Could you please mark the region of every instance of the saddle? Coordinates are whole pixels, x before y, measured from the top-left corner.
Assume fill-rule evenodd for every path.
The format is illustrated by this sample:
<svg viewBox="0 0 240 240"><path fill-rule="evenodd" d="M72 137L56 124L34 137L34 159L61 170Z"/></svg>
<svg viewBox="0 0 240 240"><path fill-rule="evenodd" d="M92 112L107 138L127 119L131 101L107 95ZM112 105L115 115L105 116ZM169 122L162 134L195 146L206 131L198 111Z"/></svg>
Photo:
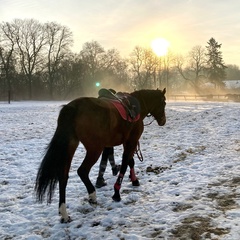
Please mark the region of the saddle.
<svg viewBox="0 0 240 240"><path fill-rule="evenodd" d="M119 92L116 93L113 89L107 89L103 88L98 91L99 98L104 98L109 100L117 109L122 117L126 120L130 122L134 122L138 120L140 117L140 105L138 100L134 97L127 93Z"/></svg>

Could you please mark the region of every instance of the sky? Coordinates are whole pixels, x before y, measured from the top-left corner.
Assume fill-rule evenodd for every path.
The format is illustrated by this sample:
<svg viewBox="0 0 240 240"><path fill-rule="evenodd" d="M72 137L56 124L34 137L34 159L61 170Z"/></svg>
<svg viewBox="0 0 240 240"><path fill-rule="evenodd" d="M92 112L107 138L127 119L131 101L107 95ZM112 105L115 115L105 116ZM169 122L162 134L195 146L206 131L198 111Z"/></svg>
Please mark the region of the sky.
<svg viewBox="0 0 240 240"><path fill-rule="evenodd" d="M240 13L239 15L240 4L240 0L231 0L227 1L223 0L171 0L123 0L119 1L113 0L90 0L86 1L72 0L65 1L63 0L54 1L50 0L0 0L0 22L11 21L16 18L26 19L31 18L38 20L43 23L53 21L70 28L74 36L74 42L73 51L77 53L81 51L83 44L90 41L97 41L105 50L115 48L120 52L121 56L126 57L131 53L136 46L151 47L151 41L159 37L167 39L170 43L169 50L175 54L185 54L191 50L191 48L197 45L206 46L209 39L213 37L218 43L222 44L221 50L223 54L223 59L226 64L235 64L240 66Z"/></svg>

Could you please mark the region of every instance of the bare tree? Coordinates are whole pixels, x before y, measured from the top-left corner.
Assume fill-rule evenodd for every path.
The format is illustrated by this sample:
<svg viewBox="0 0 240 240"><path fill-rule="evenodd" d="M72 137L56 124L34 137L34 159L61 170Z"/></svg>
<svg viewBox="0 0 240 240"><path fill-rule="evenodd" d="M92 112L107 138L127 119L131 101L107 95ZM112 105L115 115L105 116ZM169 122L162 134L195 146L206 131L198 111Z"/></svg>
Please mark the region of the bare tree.
<svg viewBox="0 0 240 240"><path fill-rule="evenodd" d="M200 79L206 78L205 77L206 64L206 60L205 49L199 45L195 45L189 52L186 57L179 55L175 58L175 67L184 80L186 80L194 89L198 91L199 83Z"/></svg>
<svg viewBox="0 0 240 240"><path fill-rule="evenodd" d="M152 50L136 46L133 51L130 55L130 65L134 80L134 84L136 88L147 88L152 87L155 77L158 61L157 57L155 55Z"/></svg>
<svg viewBox="0 0 240 240"><path fill-rule="evenodd" d="M100 59L99 57L99 65L98 67L103 70L108 70L114 68L115 64L116 64L120 57L119 52L115 49L109 49L111 50L104 51L104 54L103 52Z"/></svg>
<svg viewBox="0 0 240 240"><path fill-rule="evenodd" d="M138 82L142 82L142 78L141 71L143 64L144 49L142 47L136 46L133 51L130 55L130 57L131 71L133 72L134 86L136 89L138 86Z"/></svg>
<svg viewBox="0 0 240 240"><path fill-rule="evenodd" d="M8 100L9 104L11 99L12 85L12 81L14 65L13 60L14 60L13 56L14 52L14 46L15 44L13 38L14 30L10 24L6 22L3 22L0 26L1 35L0 42L0 60L2 64L2 71L4 71L5 78L7 82Z"/></svg>
<svg viewBox="0 0 240 240"><path fill-rule="evenodd" d="M77 54L69 55L66 59L66 57L62 60L60 65L56 73L54 92L58 94L58 98L64 99L69 98L71 99L75 97L79 97L79 95L84 95L84 90L82 86L83 83L86 78L86 66Z"/></svg>
<svg viewBox="0 0 240 240"><path fill-rule="evenodd" d="M81 52L80 51L80 55L82 59L86 64L88 67L89 75L89 79L92 83L93 82L97 81L96 76L99 69L102 64L103 56L105 52L104 48L97 42L95 41L91 41L93 42L86 42L83 46L83 48Z"/></svg>
<svg viewBox="0 0 240 240"><path fill-rule="evenodd" d="M112 87L118 86L118 88L119 88L121 84L123 86L120 88L124 88L123 84L124 85L126 85L128 80L127 72L127 68L128 68L126 60L122 59L120 56L119 52L115 49L111 49L106 51L105 52L102 56L102 61L101 61L99 66L98 77L99 79L104 85Z"/></svg>
<svg viewBox="0 0 240 240"><path fill-rule="evenodd" d="M161 64L160 69L159 83L158 87L162 88L166 87L168 90L167 89L167 94L168 96L171 91L172 85L171 87L170 80L173 72L172 70L174 62L174 57L170 51L169 53L164 56L162 56L159 60Z"/></svg>
<svg viewBox="0 0 240 240"><path fill-rule="evenodd" d="M73 37L72 33L69 28L53 22L49 22L51 23L46 23L44 27L44 32L46 36L46 40L47 62L48 82L50 98L52 99L53 97L54 83L61 61L62 61L68 56L70 47L72 45L73 41Z"/></svg>
<svg viewBox="0 0 240 240"><path fill-rule="evenodd" d="M98 85L104 84L108 86L113 85L115 80L117 81L118 80L117 73L117 68L119 71L118 65L121 61L119 52L115 49L111 49L106 51L98 42L94 41L90 42L86 42L83 46L83 48L81 52L80 51L80 56L84 64L87 68L88 76L85 82L85 86L88 90L92 90L95 85L96 84L100 84Z"/></svg>
<svg viewBox="0 0 240 240"><path fill-rule="evenodd" d="M199 82L201 78L206 78L206 76L204 75L206 68L206 53L205 48L199 45L195 45L189 53L189 69L192 74L193 77L192 78L193 84L196 90L197 90L199 86Z"/></svg>
<svg viewBox="0 0 240 240"><path fill-rule="evenodd" d="M153 78L157 64L158 59L157 57L151 49L145 49L144 52L144 61L143 70L144 80L143 87L149 88L153 87Z"/></svg>
<svg viewBox="0 0 240 240"><path fill-rule="evenodd" d="M129 80L130 80L128 68L128 63L126 59L121 59L119 56L119 59L115 61L113 68L113 72L115 81L118 86L123 89L128 88L128 92L129 90L130 83Z"/></svg>
<svg viewBox="0 0 240 240"><path fill-rule="evenodd" d="M33 75L36 71L40 70L42 63L43 65L43 60L41 56L41 52L46 42L43 25L37 21L33 19L29 19L23 20L19 19L15 19L12 24L13 31L14 35L14 39L13 39L16 44L18 48L19 59L22 71L23 71L26 77L28 88L29 99L32 99L32 87Z"/></svg>

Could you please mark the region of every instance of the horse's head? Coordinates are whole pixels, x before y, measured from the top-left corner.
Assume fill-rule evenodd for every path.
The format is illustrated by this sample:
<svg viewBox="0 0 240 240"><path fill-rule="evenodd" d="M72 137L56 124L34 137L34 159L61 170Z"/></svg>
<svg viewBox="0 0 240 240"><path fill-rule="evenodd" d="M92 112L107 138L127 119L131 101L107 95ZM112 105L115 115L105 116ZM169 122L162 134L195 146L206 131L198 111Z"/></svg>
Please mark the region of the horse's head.
<svg viewBox="0 0 240 240"><path fill-rule="evenodd" d="M166 98L165 96L166 90L165 87L162 91L160 90L154 90L155 93L154 94L153 93L154 97L152 108L150 111L150 113L156 120L158 124L158 125L163 126L166 122L165 108L166 104Z"/></svg>
<svg viewBox="0 0 240 240"><path fill-rule="evenodd" d="M159 125L162 126L166 123L165 109L166 103L165 92L166 94L166 90L165 88L162 90L141 90L131 93L131 95L137 98L140 104L141 108L141 114L142 118L144 118L149 114L151 114L156 120Z"/></svg>

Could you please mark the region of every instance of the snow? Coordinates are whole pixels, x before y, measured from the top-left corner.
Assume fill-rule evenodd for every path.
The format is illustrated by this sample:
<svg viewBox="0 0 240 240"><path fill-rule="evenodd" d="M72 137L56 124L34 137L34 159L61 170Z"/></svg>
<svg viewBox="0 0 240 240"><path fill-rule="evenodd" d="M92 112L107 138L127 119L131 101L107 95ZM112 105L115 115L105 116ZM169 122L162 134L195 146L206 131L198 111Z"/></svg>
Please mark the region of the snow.
<svg viewBox="0 0 240 240"><path fill-rule="evenodd" d="M87 191L76 172L85 154L84 147L80 144L76 152L72 163L67 190L67 209L73 221L65 224L59 223L58 208L58 189L56 191L51 205L36 203L33 190L36 174L46 146L49 142L55 130L58 114L61 106L64 102L34 102L26 102L0 103L0 144L1 148L0 155L0 239L25 239L29 240L46 239L131 239L223 239L236 240L240 239L240 155L240 104L229 102L220 103L214 102L167 102L166 110L167 122L165 126L159 127L155 121L151 125L146 126L140 141L144 161L140 162L135 155L135 167L141 186L133 187L129 181L127 172L124 179L121 190L122 201L118 203L112 201L113 188L116 178L112 176L111 169L109 163L104 177L109 185L97 190L98 207L94 208L87 203ZM118 145L115 149L116 164L121 162L122 147ZM98 162L92 169L90 175L92 182L95 183L98 172ZM145 123L149 123L152 119L146 118Z"/></svg>

